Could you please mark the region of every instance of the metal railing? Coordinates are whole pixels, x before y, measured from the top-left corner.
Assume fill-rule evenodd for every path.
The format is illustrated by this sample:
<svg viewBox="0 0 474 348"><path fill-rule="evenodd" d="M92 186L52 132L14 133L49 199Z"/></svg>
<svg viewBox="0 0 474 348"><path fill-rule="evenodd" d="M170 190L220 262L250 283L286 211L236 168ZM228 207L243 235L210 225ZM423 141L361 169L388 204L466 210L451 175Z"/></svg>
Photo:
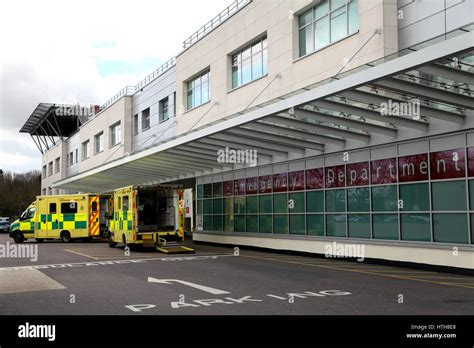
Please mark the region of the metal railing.
<svg viewBox="0 0 474 348"><path fill-rule="evenodd" d="M131 86L129 85L124 88L111 98L107 101L101 106L101 111L102 111L107 108L115 102L125 96L129 96L133 95L136 91L136 86Z"/></svg>
<svg viewBox="0 0 474 348"><path fill-rule="evenodd" d="M228 19L234 14L240 10L253 0L235 0L234 2L220 13L190 36L183 42L183 48L186 49L191 46L205 36L214 29Z"/></svg>
<svg viewBox="0 0 474 348"><path fill-rule="evenodd" d="M149 75L135 86L137 91L138 91L143 88L156 79L162 75L167 71L176 65L176 59L177 58L173 57Z"/></svg>
<svg viewBox="0 0 474 348"><path fill-rule="evenodd" d="M101 106L101 112L107 108L115 102L125 96L131 96L148 85L156 79L162 75L170 69L175 66L176 62L176 58L174 57L168 61L164 63L164 64L154 71L144 79L134 86L128 85L107 101Z"/></svg>

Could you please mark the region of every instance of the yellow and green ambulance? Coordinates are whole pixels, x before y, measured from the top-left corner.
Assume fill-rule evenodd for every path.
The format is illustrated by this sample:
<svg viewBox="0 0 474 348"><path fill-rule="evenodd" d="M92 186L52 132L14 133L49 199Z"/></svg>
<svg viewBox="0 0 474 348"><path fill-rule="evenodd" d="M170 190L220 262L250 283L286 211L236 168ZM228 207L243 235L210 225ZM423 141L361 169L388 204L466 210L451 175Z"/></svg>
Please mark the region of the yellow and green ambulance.
<svg viewBox="0 0 474 348"><path fill-rule="evenodd" d="M100 239L105 237L108 226L111 204L111 195L83 194L74 194L72 195L62 195L40 196L23 212L19 219L12 223L10 227L10 236L17 243L21 243L28 239L34 238L38 242L42 242L46 239L61 239L65 242L69 242L73 239Z"/></svg>
<svg viewBox="0 0 474 348"><path fill-rule="evenodd" d="M109 247L114 247L119 243L126 245L141 245L145 247L153 247L163 253L182 253L195 252L192 248L181 246L178 242L184 240L184 222L183 189L173 186L138 186L134 185L114 190L113 201L113 213L111 217L108 238Z"/></svg>

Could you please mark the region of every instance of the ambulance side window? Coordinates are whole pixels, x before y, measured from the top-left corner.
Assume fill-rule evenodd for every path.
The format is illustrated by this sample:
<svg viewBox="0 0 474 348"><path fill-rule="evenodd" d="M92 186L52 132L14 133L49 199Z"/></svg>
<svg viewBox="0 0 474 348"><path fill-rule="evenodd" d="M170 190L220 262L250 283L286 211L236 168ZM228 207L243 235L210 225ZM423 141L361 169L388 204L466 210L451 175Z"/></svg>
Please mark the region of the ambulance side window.
<svg viewBox="0 0 474 348"><path fill-rule="evenodd" d="M49 212L50 214L54 214L57 213L57 207L56 203L50 203L49 208Z"/></svg>
<svg viewBox="0 0 474 348"><path fill-rule="evenodd" d="M121 209L125 210L128 210L129 202L129 198L128 196L124 196L123 199L123 208Z"/></svg>
<svg viewBox="0 0 474 348"><path fill-rule="evenodd" d="M27 213L25 217L25 219L30 219L34 217L35 213L35 208L30 208Z"/></svg>
<svg viewBox="0 0 474 348"><path fill-rule="evenodd" d="M61 203L61 213L64 214L76 214L77 212L77 203L75 202L64 202L66 203Z"/></svg>
<svg viewBox="0 0 474 348"><path fill-rule="evenodd" d="M97 202L93 201L95 202L92 202L92 211L95 212L97 211Z"/></svg>
<svg viewBox="0 0 474 348"><path fill-rule="evenodd" d="M117 209L121 209L122 203L122 198L120 195L118 198L118 202Z"/></svg>

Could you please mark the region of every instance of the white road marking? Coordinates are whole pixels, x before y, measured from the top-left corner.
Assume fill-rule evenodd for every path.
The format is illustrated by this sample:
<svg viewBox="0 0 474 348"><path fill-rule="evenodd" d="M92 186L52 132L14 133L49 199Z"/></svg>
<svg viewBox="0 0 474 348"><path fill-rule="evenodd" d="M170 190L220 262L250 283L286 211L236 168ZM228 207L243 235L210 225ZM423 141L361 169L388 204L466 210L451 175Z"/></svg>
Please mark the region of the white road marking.
<svg viewBox="0 0 474 348"><path fill-rule="evenodd" d="M14 293L35 291L59 289L65 289L64 286L36 269L22 269L15 273L7 272L0 272L0 293Z"/></svg>
<svg viewBox="0 0 474 348"><path fill-rule="evenodd" d="M184 285L198 289L203 291L206 292L217 295L225 294L229 294L230 292L209 287L177 279L157 279L152 277L148 277L148 282L154 283L165 284L179 283Z"/></svg>
<svg viewBox="0 0 474 348"><path fill-rule="evenodd" d="M122 264L141 263L145 263L148 261L191 261L211 259L215 259L223 257L232 256L228 254L226 255L213 255L201 256L179 257L180 258L174 257L150 258L142 259L127 259L113 260L99 261L83 262L73 263L51 264L38 265L24 266L17 266L0 268L0 272L15 271L26 269L47 269L68 268L72 268L83 267L111 265Z"/></svg>

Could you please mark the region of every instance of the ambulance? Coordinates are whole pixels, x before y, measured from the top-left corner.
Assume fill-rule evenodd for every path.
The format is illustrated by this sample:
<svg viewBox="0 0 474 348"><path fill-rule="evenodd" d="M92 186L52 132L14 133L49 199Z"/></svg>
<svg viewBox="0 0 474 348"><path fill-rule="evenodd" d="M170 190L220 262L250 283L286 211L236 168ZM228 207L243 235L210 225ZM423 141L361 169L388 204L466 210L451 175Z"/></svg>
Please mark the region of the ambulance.
<svg viewBox="0 0 474 348"><path fill-rule="evenodd" d="M75 239L80 239L85 240L105 238L108 227L109 208L111 208L112 196L108 195L84 194L75 194L71 195L62 195L40 196L23 212L19 219L11 224L9 235L17 243L21 243L26 240L35 238L38 243L51 239L60 239L65 242L69 242Z"/></svg>
<svg viewBox="0 0 474 348"><path fill-rule="evenodd" d="M194 249L180 245L179 242L184 240L185 221L186 209L190 210L189 204L192 204L192 200L187 200L189 205L185 208L184 197L186 191L179 186L140 186L134 185L115 190L113 197L113 214L110 218L110 224L107 238L109 246L113 248L120 243L124 245L140 245L144 247L153 247L157 250L164 253L187 253L194 252Z"/></svg>

